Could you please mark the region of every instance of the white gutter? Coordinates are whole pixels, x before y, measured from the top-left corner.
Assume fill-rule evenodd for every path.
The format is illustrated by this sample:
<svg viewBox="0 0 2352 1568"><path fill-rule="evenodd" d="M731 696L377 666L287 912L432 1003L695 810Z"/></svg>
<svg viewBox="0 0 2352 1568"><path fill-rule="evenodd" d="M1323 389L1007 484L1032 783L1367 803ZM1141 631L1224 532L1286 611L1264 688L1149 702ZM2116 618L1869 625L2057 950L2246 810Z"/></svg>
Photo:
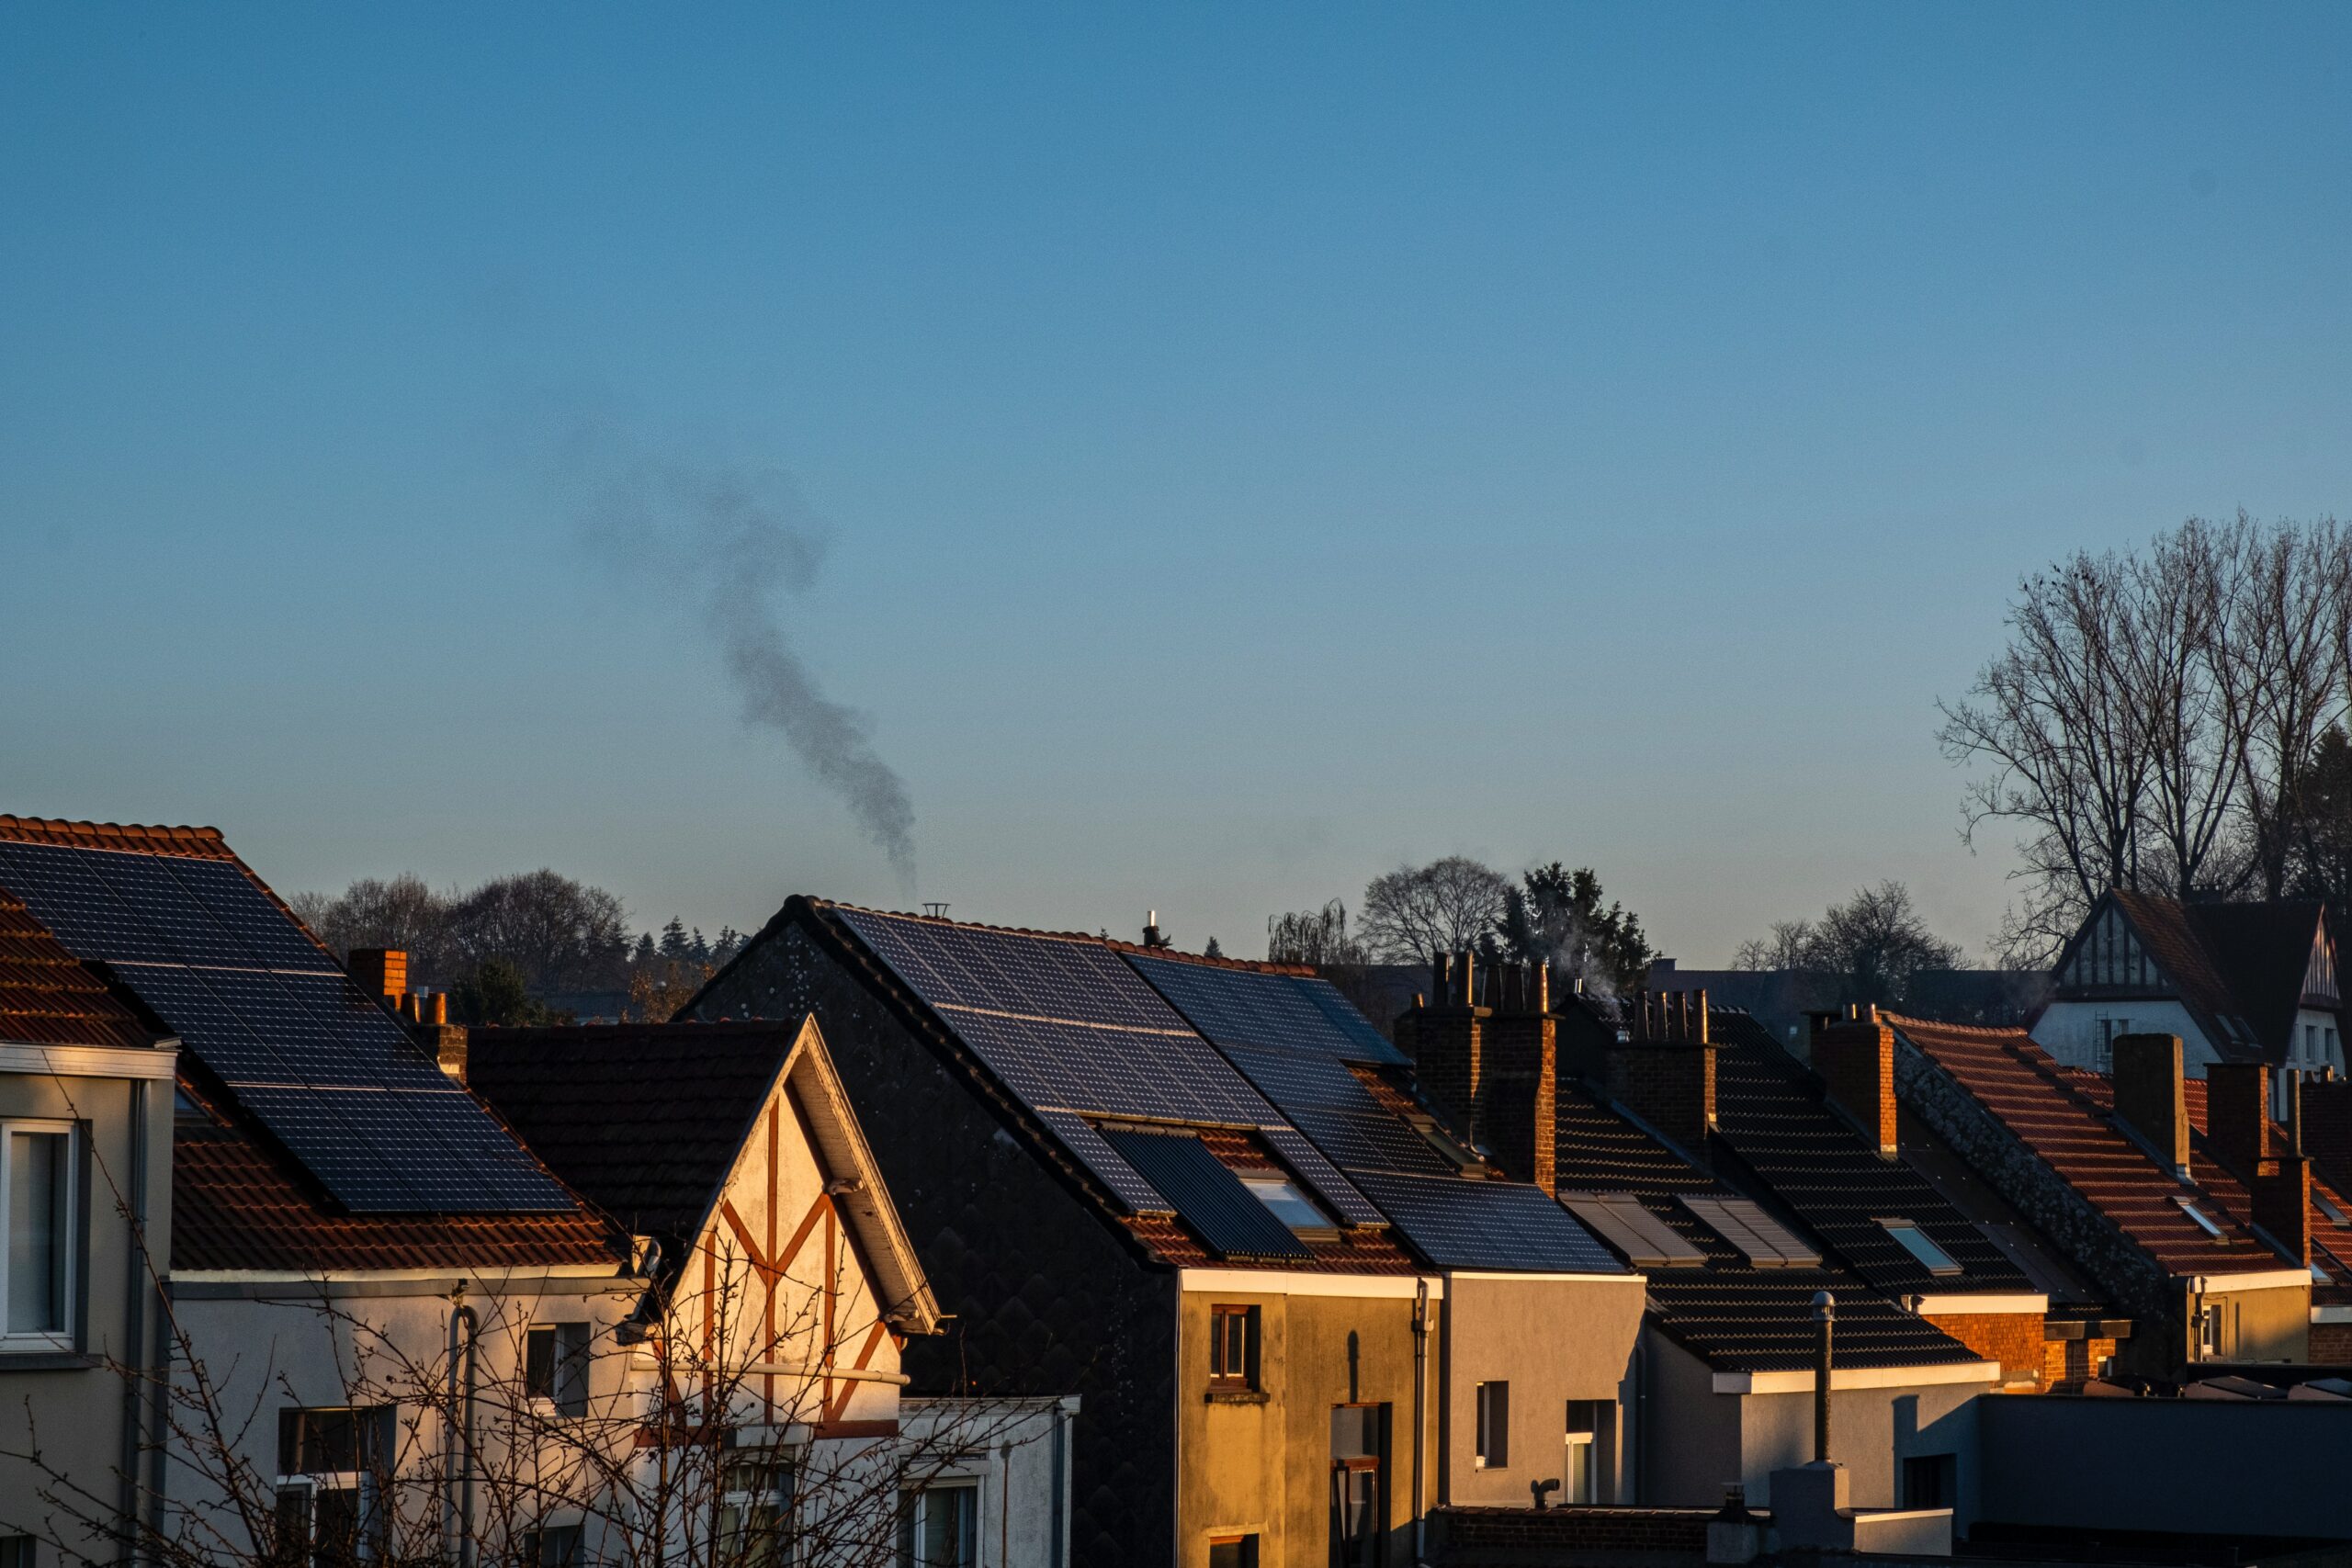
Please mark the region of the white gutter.
<svg viewBox="0 0 2352 1568"><path fill-rule="evenodd" d="M2280 1289L2297 1286L2307 1287L2312 1282L2308 1269L2279 1269L2193 1277L2190 1282L2193 1290L2200 1294L2266 1289Z"/></svg>
<svg viewBox="0 0 2352 1568"><path fill-rule="evenodd" d="M1551 1282L1616 1283L1646 1286L1646 1276L1637 1271L1607 1272L1521 1272L1507 1271L1450 1270L1445 1278L1457 1280Z"/></svg>
<svg viewBox="0 0 2352 1568"><path fill-rule="evenodd" d="M1832 1374L1831 1391L1998 1382L2004 1374L1998 1362L1981 1362L1874 1369L1836 1368ZM1813 1393L1815 1373L1810 1369L1761 1372L1713 1372L1713 1392L1721 1394L1759 1394Z"/></svg>
<svg viewBox="0 0 2352 1568"><path fill-rule="evenodd" d="M2309 1321L2312 1324L2352 1324L2352 1305L2314 1305L2310 1309Z"/></svg>
<svg viewBox="0 0 2352 1568"><path fill-rule="evenodd" d="M1323 1274L1284 1270L1184 1268L1179 1270L1182 1292L1215 1292L1231 1295L1278 1295L1384 1300L1412 1300L1421 1280L1427 1280L1430 1300L1443 1299L1443 1277L1405 1275L1363 1275Z"/></svg>
<svg viewBox="0 0 2352 1568"><path fill-rule="evenodd" d="M600 1264L571 1264L490 1270L458 1265L419 1269L299 1270L202 1270L181 1269L170 1272L174 1283L232 1284L411 1283L463 1280L492 1293L507 1285L550 1279L583 1280L627 1279L616 1262Z"/></svg>
<svg viewBox="0 0 2352 1568"><path fill-rule="evenodd" d="M155 1046L141 1048L0 1043L0 1073L83 1077L101 1077L159 1081L174 1077L179 1041L168 1037Z"/></svg>

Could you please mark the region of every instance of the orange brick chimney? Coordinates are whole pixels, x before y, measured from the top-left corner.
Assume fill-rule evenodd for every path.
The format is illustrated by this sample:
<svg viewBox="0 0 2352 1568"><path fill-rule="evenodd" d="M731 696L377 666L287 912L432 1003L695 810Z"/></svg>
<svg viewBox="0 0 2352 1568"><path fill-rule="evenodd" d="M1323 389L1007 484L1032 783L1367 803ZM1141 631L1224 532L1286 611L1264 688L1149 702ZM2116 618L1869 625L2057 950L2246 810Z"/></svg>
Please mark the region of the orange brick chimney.
<svg viewBox="0 0 2352 1568"><path fill-rule="evenodd" d="M2190 1145L2183 1084L2183 1047L2178 1035L2152 1033L2118 1036L2113 1043L2113 1094L2116 1117L2148 1143L2180 1179L2188 1179Z"/></svg>
<svg viewBox="0 0 2352 1568"><path fill-rule="evenodd" d="M1398 1044L1414 1057L1420 1091L1432 1106L1510 1177L1552 1190L1556 1158L1556 1021L1550 1010L1548 974L1542 966L1504 965L1483 969L1470 952L1442 955L1432 963L1432 994L1398 1020Z"/></svg>
<svg viewBox="0 0 2352 1568"><path fill-rule="evenodd" d="M1811 1064L1823 1083L1826 1099L1851 1118L1883 1156L1895 1154L1898 1143L1895 1088L1894 1079L1894 1035L1893 1028L1880 1021L1874 1006L1816 1030L1811 1041Z"/></svg>

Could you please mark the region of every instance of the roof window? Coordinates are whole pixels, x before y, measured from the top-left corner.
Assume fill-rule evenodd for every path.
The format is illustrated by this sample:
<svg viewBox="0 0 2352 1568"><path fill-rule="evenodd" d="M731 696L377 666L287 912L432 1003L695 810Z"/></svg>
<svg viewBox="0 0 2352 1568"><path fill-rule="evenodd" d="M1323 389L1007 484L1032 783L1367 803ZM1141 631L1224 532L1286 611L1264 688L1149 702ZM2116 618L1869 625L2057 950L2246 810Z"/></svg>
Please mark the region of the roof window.
<svg viewBox="0 0 2352 1568"><path fill-rule="evenodd" d="M1272 1172L1238 1172L1243 1186L1293 1232L1312 1234L1337 1230L1332 1221L1292 1181Z"/></svg>
<svg viewBox="0 0 2352 1568"><path fill-rule="evenodd" d="M2223 1233L2220 1225L2199 1208L2188 1198L2176 1196L2174 1201L2186 1215L2211 1236L2217 1240L2222 1238Z"/></svg>
<svg viewBox="0 0 2352 1568"><path fill-rule="evenodd" d="M1963 1271L1959 1264L1913 1221L1906 1219L1882 1219L1877 1222L1891 1237L1934 1276L1960 1275Z"/></svg>
<svg viewBox="0 0 2352 1568"><path fill-rule="evenodd" d="M1756 1202L1748 1199L1681 1194L1679 1201L1696 1218L1739 1251L1755 1269L1818 1267L1820 1255L1802 1243L1791 1231L1765 1213Z"/></svg>
<svg viewBox="0 0 2352 1568"><path fill-rule="evenodd" d="M1574 1214L1637 1268L1694 1267L1704 1263L1705 1253L1676 1233L1630 1193L1562 1193L1559 1199Z"/></svg>

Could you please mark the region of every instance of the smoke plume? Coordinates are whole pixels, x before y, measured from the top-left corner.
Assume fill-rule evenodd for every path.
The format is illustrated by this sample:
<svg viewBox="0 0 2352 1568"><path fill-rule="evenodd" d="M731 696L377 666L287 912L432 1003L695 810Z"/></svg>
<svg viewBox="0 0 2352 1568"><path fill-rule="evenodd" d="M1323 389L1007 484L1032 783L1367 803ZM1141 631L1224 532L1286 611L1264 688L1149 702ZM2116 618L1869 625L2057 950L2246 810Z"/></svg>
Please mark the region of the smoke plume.
<svg viewBox="0 0 2352 1568"><path fill-rule="evenodd" d="M682 595L715 642L746 724L777 732L814 777L842 799L862 833L886 852L905 893L914 889L913 808L903 779L875 751L865 716L826 695L786 633L775 608L779 592L806 592L817 581L831 544L830 529L806 507L789 475L780 470L652 459L605 429L582 429L568 442L566 469L578 488L583 534L591 551L627 573L651 574Z"/></svg>

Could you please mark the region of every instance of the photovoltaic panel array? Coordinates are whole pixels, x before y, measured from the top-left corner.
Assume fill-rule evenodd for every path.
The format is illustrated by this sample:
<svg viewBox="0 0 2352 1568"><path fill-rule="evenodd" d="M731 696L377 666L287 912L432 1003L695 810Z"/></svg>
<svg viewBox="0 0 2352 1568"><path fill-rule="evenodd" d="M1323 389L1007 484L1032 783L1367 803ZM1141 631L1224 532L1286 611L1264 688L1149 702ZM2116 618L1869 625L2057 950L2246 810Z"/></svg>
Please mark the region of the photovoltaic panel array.
<svg viewBox="0 0 2352 1568"><path fill-rule="evenodd" d="M488 1213L566 1211L573 1201L460 1087L455 1085L275 902L231 862L0 840L0 886L6 886L78 957L104 962L345 1208L356 1213Z"/></svg>
<svg viewBox="0 0 2352 1568"><path fill-rule="evenodd" d="M1185 1134L1113 1129L1102 1134L1121 1156L1170 1198L1182 1220L1220 1257L1267 1259L1307 1258L1313 1254L1197 1137Z"/></svg>
<svg viewBox="0 0 2352 1568"><path fill-rule="evenodd" d="M1622 1272L1619 1263L1553 1199L1534 1187L1467 1178L1418 1128L1375 1097L1351 1065L1404 1061L1333 987L1292 976L1130 954L1127 961L1209 1039L1418 1250L1438 1266L1519 1271Z"/></svg>
<svg viewBox="0 0 2352 1568"><path fill-rule="evenodd" d="M838 908L835 916L958 1034L1002 1082L1041 1115L1062 1141L1125 1204L1138 1213L1174 1212L1170 1198L1082 1122L1082 1115L1111 1115L1183 1123L1257 1128L1330 1207L1348 1224L1383 1224L1385 1218L1312 1148L1294 1136L1275 1108L1112 949L1084 940L995 931L858 909ZM1296 1159L1275 1140L1291 1137Z"/></svg>

